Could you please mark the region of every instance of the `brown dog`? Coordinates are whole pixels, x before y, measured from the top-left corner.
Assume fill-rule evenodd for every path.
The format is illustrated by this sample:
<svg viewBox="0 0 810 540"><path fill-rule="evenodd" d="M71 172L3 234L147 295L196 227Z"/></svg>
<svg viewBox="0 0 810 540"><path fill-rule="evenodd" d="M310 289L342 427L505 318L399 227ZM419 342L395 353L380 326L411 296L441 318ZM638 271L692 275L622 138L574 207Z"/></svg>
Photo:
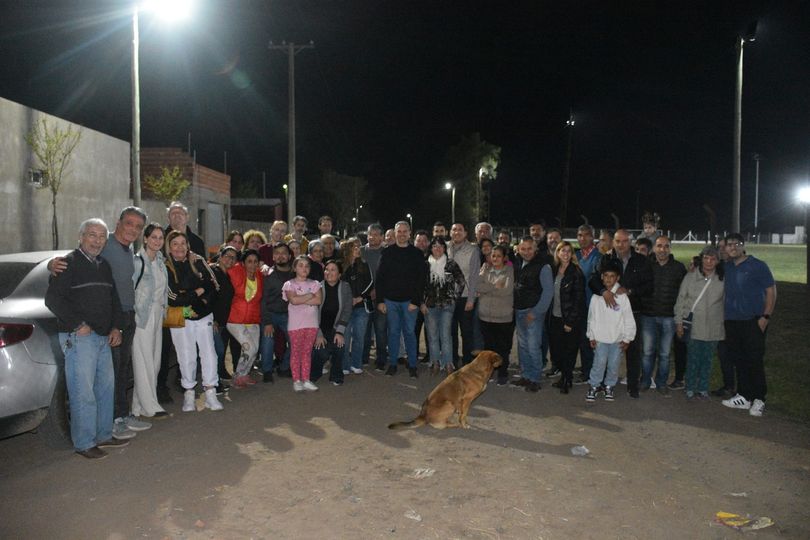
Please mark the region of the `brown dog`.
<svg viewBox="0 0 810 540"><path fill-rule="evenodd" d="M496 352L486 350L480 353L472 362L448 375L430 394L423 404L419 415L413 420L409 422L398 422L388 425L389 429L395 430L416 427L426 424L438 429L443 429L447 427L457 427L470 428L466 418L471 404L485 389L494 369L502 364L502 358ZM449 423L450 418L458 411L458 422Z"/></svg>

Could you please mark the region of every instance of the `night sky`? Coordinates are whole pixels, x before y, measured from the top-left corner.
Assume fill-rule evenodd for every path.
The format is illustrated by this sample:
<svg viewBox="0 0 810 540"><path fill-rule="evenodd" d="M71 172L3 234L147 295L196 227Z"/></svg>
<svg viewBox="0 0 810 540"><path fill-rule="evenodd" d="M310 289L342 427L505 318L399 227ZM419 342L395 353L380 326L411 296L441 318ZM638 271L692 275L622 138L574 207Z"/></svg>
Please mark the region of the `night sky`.
<svg viewBox="0 0 810 540"><path fill-rule="evenodd" d="M717 211L722 226L730 225L735 38L754 19L760 20L755 43L746 46L743 103L742 220L745 229L753 228L754 152L761 154L760 230L789 230L802 219L792 194L810 176L810 9L807 2L639 2L263 1L197 0L194 15L184 24L168 27L145 14L141 16L142 145L186 147L189 131L200 163L222 171L225 151L235 186L260 185L262 170L268 174L268 196L279 196L287 175L287 57L268 48L269 40L316 44L296 57L297 146L299 194L327 167L344 174L365 176L374 192L365 221L375 217L388 224L412 211L419 227L450 215L420 215L419 200L434 197L450 203L437 172L449 147L471 132L502 148L498 177L492 188L492 222L518 225L538 217L555 224L567 142L565 121L571 108L575 117L568 223L576 225L582 212L597 226L611 226L610 212L616 212L624 225L635 226L636 204L663 215L662 228L706 230L705 202ZM0 2L0 96L129 141L131 20L126 1L4 1Z"/></svg>

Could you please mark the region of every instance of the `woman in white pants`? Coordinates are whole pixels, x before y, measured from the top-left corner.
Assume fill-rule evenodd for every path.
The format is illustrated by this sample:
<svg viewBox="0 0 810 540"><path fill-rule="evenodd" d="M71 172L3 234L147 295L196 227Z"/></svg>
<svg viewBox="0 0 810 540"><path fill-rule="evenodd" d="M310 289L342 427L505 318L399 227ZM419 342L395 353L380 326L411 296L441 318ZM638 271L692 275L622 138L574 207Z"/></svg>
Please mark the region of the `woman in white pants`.
<svg viewBox="0 0 810 540"><path fill-rule="evenodd" d="M152 223L144 229L144 245L136 256L134 267L133 282L135 290L135 318L136 326L132 354L132 364L134 379L132 406L132 415L159 418L167 418L168 414L158 402L156 390L157 375L161 365L162 327L167 301L167 271L162 251L164 243L164 233L160 224Z"/></svg>
<svg viewBox="0 0 810 540"><path fill-rule="evenodd" d="M171 335L176 351L181 374L181 383L184 389L183 413L195 411L195 388L197 383L196 362L198 348L205 394L205 407L212 410L222 410L223 406L216 397L216 387L218 383L217 360L213 337L213 317L211 307L211 298L216 293L218 286L212 270L201 257L189 251L187 238L184 232L173 230L168 235L166 241L168 255L166 259L169 286L168 297L169 307L183 307L184 324L183 328L171 328Z"/></svg>

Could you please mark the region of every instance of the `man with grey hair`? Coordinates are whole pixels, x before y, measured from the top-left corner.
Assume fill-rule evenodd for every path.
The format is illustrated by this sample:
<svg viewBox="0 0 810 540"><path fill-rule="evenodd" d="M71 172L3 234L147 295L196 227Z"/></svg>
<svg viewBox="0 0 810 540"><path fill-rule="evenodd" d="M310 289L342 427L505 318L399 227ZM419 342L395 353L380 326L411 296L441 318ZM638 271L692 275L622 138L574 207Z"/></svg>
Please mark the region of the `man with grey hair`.
<svg viewBox="0 0 810 540"><path fill-rule="evenodd" d="M376 351L376 359L375 366L378 371L384 371L387 364L387 333L386 316L375 309L370 315L364 341L363 358L363 363L368 363L370 354L372 327L374 331ZM376 277L383 249L383 229L380 224L376 223L367 226L367 244L361 247L361 259L368 264L375 287L371 292L371 301L376 301Z"/></svg>
<svg viewBox="0 0 810 540"><path fill-rule="evenodd" d="M577 233L577 240L580 247L576 250L575 255L585 279L585 303L586 311L590 303L593 292L588 284L591 277L599 266L602 254L594 245L595 233L594 228L588 224L578 226ZM586 335L587 325L583 325L580 340L580 358L581 376L575 380L573 384L588 384L590 372L593 364L594 352Z"/></svg>
<svg viewBox="0 0 810 540"><path fill-rule="evenodd" d="M476 243L480 244L481 240L485 238L493 240L492 234L493 232L493 228L491 224L487 222L479 222L475 227L474 231L476 240Z"/></svg>
<svg viewBox="0 0 810 540"><path fill-rule="evenodd" d="M188 225L189 217L189 212L187 207L180 201L173 201L167 209L167 214L169 223L165 228L164 233L166 237L173 230L184 232L187 236L190 250L194 253L206 259L207 255L204 241L200 237L193 233Z"/></svg>
<svg viewBox="0 0 810 540"><path fill-rule="evenodd" d="M64 257L65 267L50 280L44 303L56 316L60 342L65 358L65 377L70 402L71 436L76 453L90 459L102 459L108 454L101 448L126 446L129 442L112 438L113 419L114 375L110 346L120 346L122 316L119 299L110 266L100 255L107 241L108 229L102 220L93 218L83 222L79 230L79 247Z"/></svg>
<svg viewBox="0 0 810 540"><path fill-rule="evenodd" d="M477 287L481 265L481 257L479 247L467 240L467 230L464 224L456 221L451 227L451 242L447 244L447 256L458 264L461 269L465 279L465 287L457 299L454 313L452 327L454 364L458 367L468 364L472 359L472 352L474 348L473 312L475 307L477 296ZM459 331L461 335L462 349L462 358L458 358L458 335Z"/></svg>

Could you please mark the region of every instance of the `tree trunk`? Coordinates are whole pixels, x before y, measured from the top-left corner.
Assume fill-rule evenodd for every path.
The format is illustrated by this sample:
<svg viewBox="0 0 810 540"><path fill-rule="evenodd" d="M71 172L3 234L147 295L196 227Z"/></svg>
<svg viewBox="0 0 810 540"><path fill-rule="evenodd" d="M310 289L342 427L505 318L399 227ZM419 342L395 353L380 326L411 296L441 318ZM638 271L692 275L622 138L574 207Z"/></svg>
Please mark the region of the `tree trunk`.
<svg viewBox="0 0 810 540"><path fill-rule="evenodd" d="M56 195L54 194L52 198L52 206L53 210L52 219L52 238L53 250L59 250L59 240L58 227L56 205Z"/></svg>

